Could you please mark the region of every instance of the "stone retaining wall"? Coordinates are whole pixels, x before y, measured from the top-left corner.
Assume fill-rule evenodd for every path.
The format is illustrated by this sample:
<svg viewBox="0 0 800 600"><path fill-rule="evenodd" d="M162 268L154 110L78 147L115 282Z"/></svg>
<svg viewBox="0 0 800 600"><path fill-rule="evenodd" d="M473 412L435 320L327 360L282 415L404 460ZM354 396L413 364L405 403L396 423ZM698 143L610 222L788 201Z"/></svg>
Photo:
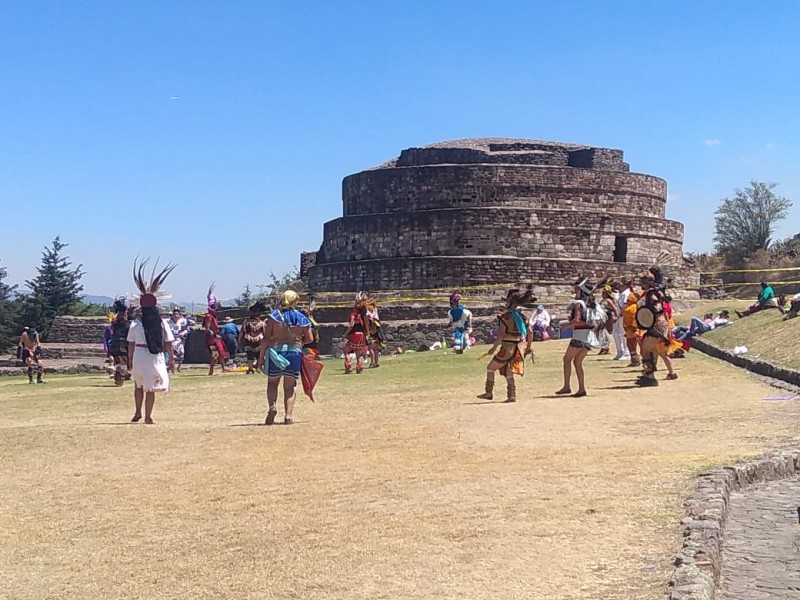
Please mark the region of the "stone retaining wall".
<svg viewBox="0 0 800 600"><path fill-rule="evenodd" d="M730 494L753 484L787 478L800 472L800 450L788 450L763 457L753 462L738 464L699 475L693 492L684 504L686 516L682 521L684 528L682 549L675 560L675 568L668 584L668 600L713 600L721 572L721 558L722 537L727 519Z"/></svg>
<svg viewBox="0 0 800 600"><path fill-rule="evenodd" d="M55 318L54 322L49 330L45 341L53 343L102 343L104 331L109 322L106 317L86 317L60 316Z"/></svg>

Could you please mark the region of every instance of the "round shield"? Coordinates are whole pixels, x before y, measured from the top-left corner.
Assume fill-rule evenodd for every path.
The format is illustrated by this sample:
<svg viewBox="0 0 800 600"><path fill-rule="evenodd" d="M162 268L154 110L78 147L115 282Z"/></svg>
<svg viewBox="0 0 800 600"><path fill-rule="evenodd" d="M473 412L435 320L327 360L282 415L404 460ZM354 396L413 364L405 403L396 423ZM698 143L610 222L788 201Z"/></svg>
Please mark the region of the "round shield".
<svg viewBox="0 0 800 600"><path fill-rule="evenodd" d="M655 314L653 310L646 306L644 306L637 309L635 317L637 325L642 329L650 329L654 325L655 321Z"/></svg>

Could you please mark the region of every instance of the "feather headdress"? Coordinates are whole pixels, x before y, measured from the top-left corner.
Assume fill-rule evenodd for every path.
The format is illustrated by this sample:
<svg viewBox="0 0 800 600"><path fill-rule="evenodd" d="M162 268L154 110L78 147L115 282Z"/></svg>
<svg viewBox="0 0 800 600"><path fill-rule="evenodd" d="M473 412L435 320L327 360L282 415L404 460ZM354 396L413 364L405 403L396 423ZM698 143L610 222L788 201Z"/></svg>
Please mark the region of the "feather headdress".
<svg viewBox="0 0 800 600"><path fill-rule="evenodd" d="M168 276L178 266L169 262L160 272L156 273L158 266L158 259L154 264L149 277L146 276L146 268L150 259L145 259L140 262L137 256L134 262L133 271L133 278L136 286L140 293L139 297L130 302L144 308L151 308L157 306L159 300L164 299L170 296L160 288Z"/></svg>
<svg viewBox="0 0 800 600"><path fill-rule="evenodd" d="M216 283L212 282L209 287L207 292L208 312L212 314L216 314L220 307L220 303L214 294L215 284Z"/></svg>
<svg viewBox="0 0 800 600"><path fill-rule="evenodd" d="M591 283L588 277L581 276L575 281L573 285L581 290L584 294L588 296L594 293L595 290L603 288L611 279L611 276L607 273L595 284Z"/></svg>
<svg viewBox="0 0 800 600"><path fill-rule="evenodd" d="M537 302L537 298L533 294L533 284L528 284L525 289L515 288L508 290L505 300L508 305L512 307L530 307Z"/></svg>
<svg viewBox="0 0 800 600"><path fill-rule="evenodd" d="M367 311L373 311L376 307L375 300L368 295L368 293L362 291L358 291L355 297L355 301L354 306L355 310L360 311L364 310Z"/></svg>

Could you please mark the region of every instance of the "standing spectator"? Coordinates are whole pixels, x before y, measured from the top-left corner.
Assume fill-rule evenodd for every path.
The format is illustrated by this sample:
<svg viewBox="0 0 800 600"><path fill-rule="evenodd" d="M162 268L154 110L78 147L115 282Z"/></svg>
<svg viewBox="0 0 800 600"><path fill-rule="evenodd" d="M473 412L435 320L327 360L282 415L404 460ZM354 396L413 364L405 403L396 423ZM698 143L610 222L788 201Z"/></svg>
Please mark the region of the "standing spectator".
<svg viewBox="0 0 800 600"><path fill-rule="evenodd" d="M626 342L624 326L624 321L621 317L622 313L628 302L628 298L632 291L630 287L630 282L621 281L618 286L617 311L618 317L613 326L613 336L616 348L616 355L613 360L623 360L627 361L631 359L630 351Z"/></svg>
<svg viewBox="0 0 800 600"><path fill-rule="evenodd" d="M613 334L613 329L619 317L617 302L617 295L610 284L605 284L601 289L602 298L598 305L602 307L606 314L606 319L605 323L599 325L596 330L596 334L600 343L600 350L599 354L606 355L610 353L610 339L609 334Z"/></svg>
<svg viewBox="0 0 800 600"><path fill-rule="evenodd" d="M227 317L223 319L223 323L220 329L220 334L225 345L230 360L233 362L238 351L238 340L240 332L237 326L233 321L231 317Z"/></svg>

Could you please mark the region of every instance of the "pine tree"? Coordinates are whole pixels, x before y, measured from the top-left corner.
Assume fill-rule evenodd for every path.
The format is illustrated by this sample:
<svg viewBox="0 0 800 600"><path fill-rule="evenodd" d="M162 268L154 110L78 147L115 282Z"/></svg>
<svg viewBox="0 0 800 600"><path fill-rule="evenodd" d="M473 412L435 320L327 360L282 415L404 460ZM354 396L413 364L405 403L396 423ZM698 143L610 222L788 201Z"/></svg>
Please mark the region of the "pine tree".
<svg viewBox="0 0 800 600"><path fill-rule="evenodd" d="M14 345L18 338L17 326L18 324L18 305L13 296L17 286L7 284L5 280L7 276L7 269L4 267L0 267L0 351L4 351Z"/></svg>
<svg viewBox="0 0 800 600"><path fill-rule="evenodd" d="M25 281L30 291L25 301L24 315L28 325L35 324L45 336L55 317L68 314L80 303L83 286L79 283L83 275L82 265L73 268L68 256L63 256L62 251L69 245L60 241L60 237L55 237L51 247L44 247L41 264L37 269L38 275L32 280Z"/></svg>

